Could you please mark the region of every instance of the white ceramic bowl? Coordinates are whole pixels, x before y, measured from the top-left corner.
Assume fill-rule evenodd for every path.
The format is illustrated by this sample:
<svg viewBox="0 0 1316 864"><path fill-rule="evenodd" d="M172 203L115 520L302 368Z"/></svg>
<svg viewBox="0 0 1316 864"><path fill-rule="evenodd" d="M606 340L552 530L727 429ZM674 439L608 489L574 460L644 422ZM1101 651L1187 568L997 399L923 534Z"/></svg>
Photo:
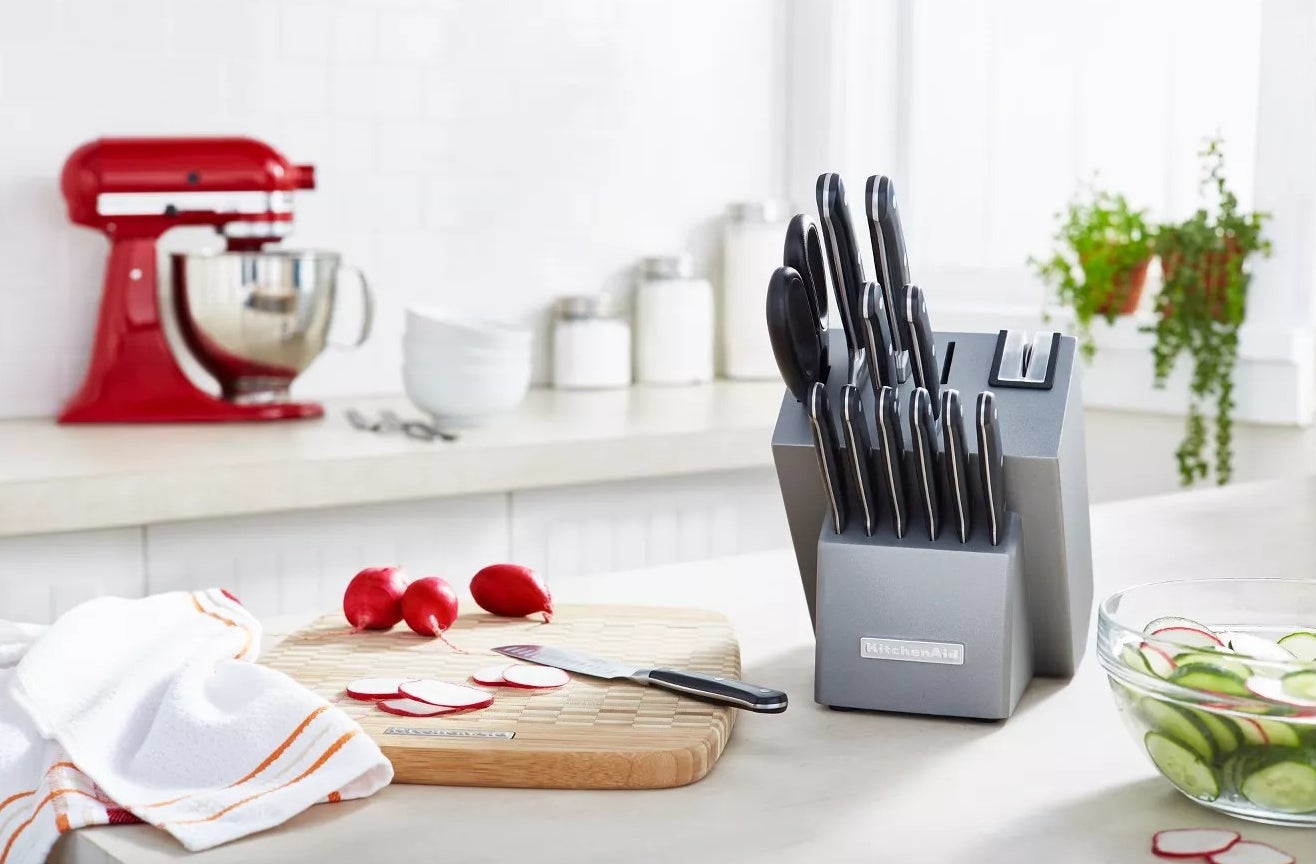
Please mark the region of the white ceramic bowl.
<svg viewBox="0 0 1316 864"><path fill-rule="evenodd" d="M521 362L511 362L504 359L496 362L458 361L447 363L424 362L409 357L402 367L404 387L409 398L420 410L431 416L438 426L456 428L482 425L491 418L514 409L524 400L531 380L531 364L528 356Z"/></svg>
<svg viewBox="0 0 1316 864"><path fill-rule="evenodd" d="M425 358L433 362L446 362L468 360L479 362L492 361L500 358L521 364L531 357L531 344L498 346L463 344L459 342L418 339L410 336L405 336L402 343L404 357Z"/></svg>
<svg viewBox="0 0 1316 864"><path fill-rule="evenodd" d="M429 342L495 349L529 350L532 334L530 329L487 319L483 319L435 307L410 307L406 310L405 327L405 338Z"/></svg>

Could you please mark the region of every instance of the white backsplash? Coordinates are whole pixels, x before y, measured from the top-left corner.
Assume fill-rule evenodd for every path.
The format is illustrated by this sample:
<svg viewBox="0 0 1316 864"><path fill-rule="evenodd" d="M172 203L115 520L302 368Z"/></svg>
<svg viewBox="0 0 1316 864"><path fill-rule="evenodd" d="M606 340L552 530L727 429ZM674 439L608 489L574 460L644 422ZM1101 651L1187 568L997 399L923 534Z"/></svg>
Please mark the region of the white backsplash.
<svg viewBox="0 0 1316 864"><path fill-rule="evenodd" d="M0 417L52 415L82 378L99 298L106 239L68 222L56 181L64 159L80 142L106 135L245 134L268 140L293 160L317 165L317 189L297 198L295 245L334 248L367 271L380 299L376 334L360 353L326 352L297 384L299 394L313 397L399 390L401 307L420 300L537 323L555 295L625 287L628 267L643 254L690 248L706 272L717 264L717 222L729 201L777 195L784 186L784 0L322 0L318 3L277 0L43 0L0 3ZM539 378L547 370L541 343Z"/></svg>

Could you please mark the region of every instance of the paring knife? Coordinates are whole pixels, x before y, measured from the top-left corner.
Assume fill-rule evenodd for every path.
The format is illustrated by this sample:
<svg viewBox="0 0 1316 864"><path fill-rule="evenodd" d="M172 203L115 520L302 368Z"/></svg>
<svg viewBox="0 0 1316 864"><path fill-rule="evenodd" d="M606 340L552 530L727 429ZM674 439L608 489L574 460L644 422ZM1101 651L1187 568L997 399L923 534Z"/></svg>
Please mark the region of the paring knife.
<svg viewBox="0 0 1316 864"><path fill-rule="evenodd" d="M882 287L889 312L889 321L894 337L893 347L896 355L906 349L897 319L898 311L901 307L903 289L910 279L902 228L896 203L893 183L890 178L874 174L867 179L865 201L870 237L878 279Z"/></svg>
<svg viewBox="0 0 1316 864"><path fill-rule="evenodd" d="M904 296L904 323L907 329L907 341L910 347L912 368L916 385L927 390L932 402L934 415L939 409L940 370L936 361L934 340L923 292L917 285L907 285Z"/></svg>
<svg viewBox="0 0 1316 864"><path fill-rule="evenodd" d="M836 297L849 347L852 351L864 345L858 329L859 300L864 278L849 212L844 186L839 175L834 173L825 173L819 176L816 187L816 195L823 235L828 248Z"/></svg>
<svg viewBox="0 0 1316 864"><path fill-rule="evenodd" d="M821 382L814 382L806 406L822 482L829 505L835 533L843 534L848 521L848 504L842 472L839 462L839 447L834 427L825 385Z"/></svg>
<svg viewBox="0 0 1316 864"><path fill-rule="evenodd" d="M866 282L861 301L862 314L861 323L870 370L870 374L875 396L881 386L899 387L898 365L883 291L875 282Z"/></svg>
<svg viewBox="0 0 1316 864"><path fill-rule="evenodd" d="M492 649L510 657L591 677L613 680L626 679L645 685L652 685L708 701L725 704L759 713L781 713L789 706L787 693L735 680L696 672L662 668L644 668L608 660L578 652L537 645L507 645Z"/></svg>
<svg viewBox="0 0 1316 864"><path fill-rule="evenodd" d="M962 407L959 392L951 387L941 391L941 425L945 470L951 515L961 544L967 542L972 529L972 508L969 496L966 453L964 443Z"/></svg>
<svg viewBox="0 0 1316 864"><path fill-rule="evenodd" d="M994 545L999 545L1005 522L1006 500L1005 496L1003 451L1000 435L996 398L991 391L984 391L977 397L976 418L979 458L979 470L988 524L990 542Z"/></svg>
<svg viewBox="0 0 1316 864"><path fill-rule="evenodd" d="M904 449L900 423L898 402L899 392L891 387L883 387L877 396L875 420L879 439L879 460L881 467L883 494L887 501L887 507L892 516L892 523L897 538L903 538L908 530L908 510L905 496L902 465Z"/></svg>
<svg viewBox="0 0 1316 864"><path fill-rule="evenodd" d="M843 427L847 443L848 457L846 461L852 485L859 501L865 534L872 537L877 527L877 479L872 462L872 442L863 408L860 377L852 372L852 381L841 389ZM857 354L859 363L863 364L865 351L861 349Z"/></svg>
<svg viewBox="0 0 1316 864"><path fill-rule="evenodd" d="M918 501L927 526L929 539L935 541L939 535L941 518L934 438L935 434L930 395L926 389L919 387L912 392L910 400L910 421L915 469L915 497Z"/></svg>

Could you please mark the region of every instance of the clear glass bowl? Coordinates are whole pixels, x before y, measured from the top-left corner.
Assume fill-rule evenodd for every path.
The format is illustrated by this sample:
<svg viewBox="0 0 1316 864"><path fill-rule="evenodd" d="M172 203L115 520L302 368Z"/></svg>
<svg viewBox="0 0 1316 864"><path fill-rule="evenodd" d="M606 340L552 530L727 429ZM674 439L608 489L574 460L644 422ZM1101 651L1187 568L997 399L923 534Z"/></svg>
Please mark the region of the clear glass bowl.
<svg viewBox="0 0 1316 864"><path fill-rule="evenodd" d="M1294 631L1316 631L1316 581L1256 578L1228 578L1143 584L1109 596L1099 607L1098 658L1108 675L1118 710L1136 741L1162 775L1188 797L1209 808L1246 819L1283 825L1316 827L1316 701L1307 706L1287 693L1274 693L1293 673L1308 672L1316 682L1316 663L1256 655L1268 653L1239 640L1251 653L1191 645L1193 634L1148 637L1143 629L1155 619L1171 616L1197 621L1228 640L1230 634L1247 633L1274 641Z"/></svg>

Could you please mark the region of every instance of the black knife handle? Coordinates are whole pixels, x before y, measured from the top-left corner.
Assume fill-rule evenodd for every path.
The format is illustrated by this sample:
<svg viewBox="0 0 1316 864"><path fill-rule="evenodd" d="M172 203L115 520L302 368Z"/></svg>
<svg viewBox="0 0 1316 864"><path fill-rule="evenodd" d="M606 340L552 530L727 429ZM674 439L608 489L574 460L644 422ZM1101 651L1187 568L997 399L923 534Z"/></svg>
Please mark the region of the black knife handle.
<svg viewBox="0 0 1316 864"><path fill-rule="evenodd" d="M967 461L963 429L963 415L959 392L951 387L941 391L941 417L944 457L945 457L947 487L951 505L950 510L955 521L960 542L967 542L972 529L972 508L968 490Z"/></svg>
<svg viewBox="0 0 1316 864"><path fill-rule="evenodd" d="M893 350L897 355L906 349L898 316L904 286L909 280L904 251L903 235L895 205L893 185L888 177L873 175L867 179L865 201L870 238L878 280L884 292L893 342Z"/></svg>
<svg viewBox="0 0 1316 864"><path fill-rule="evenodd" d="M659 687L706 701L716 702L759 713L780 713L786 710L788 703L788 695L782 691L761 687L737 680L713 676L705 674L664 668L655 668L646 673L648 682Z"/></svg>
<svg viewBox="0 0 1316 864"><path fill-rule="evenodd" d="M905 288L903 318L908 330L913 372L917 386L927 390L931 400L934 415L939 411L940 372L938 368L935 353L935 344L924 295L918 285L909 285Z"/></svg>
<svg viewBox="0 0 1316 864"><path fill-rule="evenodd" d="M883 290L876 283L869 281L865 286L861 301L863 313L861 322L870 370L875 399L880 386L899 387L896 359Z"/></svg>
<svg viewBox="0 0 1316 864"><path fill-rule="evenodd" d="M899 394L896 389L884 386L877 396L875 421L879 438L878 446L882 470L882 483L896 538L904 538L908 529L908 513L903 480L904 445L900 425L898 402Z"/></svg>
<svg viewBox="0 0 1316 864"><path fill-rule="evenodd" d="M999 545L1004 527L1006 507L1003 448L1001 441L996 396L990 391L982 391L978 397L976 407L976 426L978 441L980 479L988 525L989 538L992 545Z"/></svg>
<svg viewBox="0 0 1316 864"><path fill-rule="evenodd" d="M918 501L928 530L929 540L934 541L938 539L940 528L940 505L938 493L939 483L936 468L936 450L933 442L934 428L930 396L926 389L919 387L912 392L910 400L910 419L915 467L914 496Z"/></svg>
<svg viewBox="0 0 1316 864"><path fill-rule="evenodd" d="M850 350L864 346L859 331L859 298L864 280L862 268L854 235L844 185L839 175L834 173L825 173L819 176L816 186L816 196L822 231L832 263L832 273L836 298Z"/></svg>
<svg viewBox="0 0 1316 864"><path fill-rule="evenodd" d="M839 463L840 449L825 386L822 382L815 382L809 392L809 398L806 404L808 418L812 432L821 481L830 507L835 534L844 534L848 521L848 502L843 471Z"/></svg>

